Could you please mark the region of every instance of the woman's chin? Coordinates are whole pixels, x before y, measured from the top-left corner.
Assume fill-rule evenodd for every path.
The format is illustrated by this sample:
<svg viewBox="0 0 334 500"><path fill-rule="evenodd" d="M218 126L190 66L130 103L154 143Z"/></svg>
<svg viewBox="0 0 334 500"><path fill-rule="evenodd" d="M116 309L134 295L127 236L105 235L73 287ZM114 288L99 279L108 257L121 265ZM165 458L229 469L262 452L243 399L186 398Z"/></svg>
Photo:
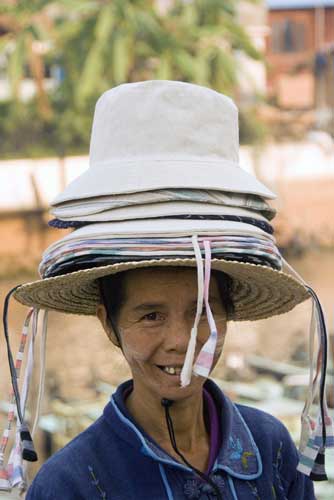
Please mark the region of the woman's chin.
<svg viewBox="0 0 334 500"><path fill-rule="evenodd" d="M159 394L160 398L170 399L175 401L179 401L183 399L188 398L196 394L201 394L203 385L205 381L205 379L201 377L197 377L192 379L190 384L185 387L181 387L180 382L180 378L178 375L177 380L172 381L167 384L159 384L156 388Z"/></svg>
<svg viewBox="0 0 334 500"><path fill-rule="evenodd" d="M135 372L134 370L132 373L136 392L145 398L145 394L149 395L149 393L160 400L164 398L176 401L180 401L196 395L200 396L202 392L202 388L205 381L205 378L193 375L190 383L187 387L182 387L181 384L180 374L168 374L156 366L154 366L153 371L151 366L149 370Z"/></svg>

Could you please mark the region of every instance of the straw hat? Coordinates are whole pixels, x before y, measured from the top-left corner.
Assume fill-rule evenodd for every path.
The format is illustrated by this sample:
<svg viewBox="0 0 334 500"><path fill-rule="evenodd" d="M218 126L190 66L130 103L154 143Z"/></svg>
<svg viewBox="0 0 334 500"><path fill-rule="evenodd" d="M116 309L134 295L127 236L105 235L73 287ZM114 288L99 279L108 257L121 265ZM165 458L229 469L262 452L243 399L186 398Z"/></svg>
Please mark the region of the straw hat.
<svg viewBox="0 0 334 500"><path fill-rule="evenodd" d="M137 268L167 266L183 266L196 268L196 259L187 257L183 258L171 258L162 257L131 260L78 271L25 284L16 290L14 297L20 302L29 306L57 310L62 312L89 315L95 315L96 307L100 301L99 287L96 280L101 277ZM232 298L235 308L235 314L229 319L240 320L253 320L262 319L288 311L309 297L306 287L288 274L265 266L213 258L211 264L212 269L225 272L233 278ZM56 247L61 248L66 244L97 237L134 238L139 234L143 238L178 236L183 237L195 234L206 236L230 234L256 236L265 234L261 229L244 224L225 221L152 219L142 220L133 221L111 222L88 225L76 230L50 247L46 253Z"/></svg>
<svg viewBox="0 0 334 500"><path fill-rule="evenodd" d="M273 193L254 177L243 170L238 163L238 120L237 109L231 99L207 88L181 82L161 81L150 81L122 85L104 93L96 105L91 141L89 169L69 185L54 201L53 206L60 206L73 200L80 207L80 200L130 193L153 191L168 188L204 189L258 196L263 200L276 197ZM256 224L263 223L264 216L240 208L220 207L216 210L203 203L185 203L169 202L162 204L149 204L145 206L106 211L104 215L82 217L86 221L98 221L78 229L47 249L44 259L57 245L60 249L71 241L74 245L88 238L113 238L190 237L195 234L201 237L228 234L237 237L241 235L258 238L271 248L276 248L274 238L258 227L243 222L244 215L252 215ZM84 269L22 285L13 295L18 301L29 306L81 314L94 314L100 298L96 278L137 268L159 266L196 266L195 256L152 255L148 258L130 258L119 262L111 261ZM289 274L266 265L257 265L237 259L212 258L212 269L223 271L233 278L232 298L235 306L234 320L255 320L286 312L310 296L304 285ZM240 223L229 220L205 220L207 215L214 212L219 215L240 215ZM203 216L203 220L179 220L177 214ZM80 220L79 216L72 219Z"/></svg>
<svg viewBox="0 0 334 500"><path fill-rule="evenodd" d="M40 308L57 310L61 312L86 315L96 315L96 306L100 301L99 291L96 279L101 277L136 268L167 266L183 266L196 268L196 259L160 259L129 262L109 265L80 271L23 285L15 292L14 297L23 304ZM260 269L258 265L212 259L212 269L225 272L233 278L233 285L232 298L235 308L235 313L231 319L239 321L264 319L274 315L287 312L309 297L307 290L297 281L287 274L264 267Z"/></svg>

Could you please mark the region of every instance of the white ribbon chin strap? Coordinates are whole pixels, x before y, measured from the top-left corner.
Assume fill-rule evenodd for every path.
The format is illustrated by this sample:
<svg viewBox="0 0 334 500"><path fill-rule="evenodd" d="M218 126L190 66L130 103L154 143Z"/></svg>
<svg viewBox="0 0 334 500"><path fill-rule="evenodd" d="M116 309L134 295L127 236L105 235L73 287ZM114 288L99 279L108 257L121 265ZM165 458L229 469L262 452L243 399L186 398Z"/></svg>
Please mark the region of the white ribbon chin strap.
<svg viewBox="0 0 334 500"><path fill-rule="evenodd" d="M283 258L283 263L287 271L289 272L306 287L312 299L312 313L310 329L309 348L309 361L310 365L309 384L307 397L301 418L301 433L299 450L300 458L297 470L308 476L313 480L317 481L326 480L327 476L325 469L325 452L326 448L334 447L334 430L332 420L328 412L326 386L327 347L328 343L327 332L324 315L319 299L314 291L287 262ZM317 404L318 407L316 419L311 416L311 408L317 397L319 402ZM318 346L317 353L314 352L314 344L315 332L318 336ZM316 374L314 375L314 364L316 368Z"/></svg>
<svg viewBox="0 0 334 500"><path fill-rule="evenodd" d="M193 373L204 377L208 377L212 368L217 341L217 330L213 315L209 303L209 292L211 272L211 250L209 240L204 240L205 262L205 278L203 272L203 262L200 247L198 242L198 238L195 234L192 239L197 265L198 287L197 308L194 323L191 332L184 364L180 375L182 388L189 385ZM194 365L194 360L198 330L198 325L202 315L204 301L207 318L209 324L210 334L208 339L202 348Z"/></svg>
<svg viewBox="0 0 334 500"><path fill-rule="evenodd" d="M198 325L201 318L203 308L204 296L204 278L202 256L197 237L197 235L192 235L192 242L195 254L197 266L198 291L197 300L197 308L194 323L191 332L186 354L184 363L180 374L181 386L185 387L189 385L191 380L195 353L198 329Z"/></svg>
<svg viewBox="0 0 334 500"><path fill-rule="evenodd" d="M206 314L209 326L210 334L208 339L203 346L196 360L193 371L197 375L207 378L210 374L213 365L217 342L217 338L218 336L215 321L209 303L209 294L211 271L211 250L209 241L205 240L204 242L205 256L205 272L204 291L204 295Z"/></svg>

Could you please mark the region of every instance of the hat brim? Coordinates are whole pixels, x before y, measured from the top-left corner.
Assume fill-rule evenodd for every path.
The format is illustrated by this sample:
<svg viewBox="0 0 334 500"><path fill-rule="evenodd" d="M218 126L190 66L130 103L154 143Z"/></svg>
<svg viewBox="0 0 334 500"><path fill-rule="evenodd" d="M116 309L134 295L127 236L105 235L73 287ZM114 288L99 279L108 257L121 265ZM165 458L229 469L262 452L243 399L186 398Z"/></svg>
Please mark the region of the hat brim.
<svg viewBox="0 0 334 500"><path fill-rule="evenodd" d="M159 259L120 263L78 271L57 277L49 278L22 285L14 293L15 299L27 306L75 314L96 315L96 308L100 300L99 288L96 280L101 277L139 268L168 266L177 267L196 267L196 259ZM277 271L265 266L218 259L212 259L212 269L222 271L231 276L233 280L232 298L235 309L234 316L228 319L239 321L247 321L263 319L287 312L309 297L307 289L299 282L291 276L281 271Z"/></svg>
<svg viewBox="0 0 334 500"><path fill-rule="evenodd" d="M55 206L68 201L84 199L93 197L167 189L204 189L256 195L266 199L273 199L277 196L253 176L241 168L238 164L222 159L216 161L204 158L199 160L195 158L191 160L187 159L173 160L160 160L140 159L133 161L114 161L107 164L97 164L89 168L82 174L68 185L63 192L59 194L51 205Z"/></svg>
<svg viewBox="0 0 334 500"><path fill-rule="evenodd" d="M202 216L209 215L231 215L249 217L263 221L267 220L261 213L243 208L223 206L196 202L173 201L171 202L149 203L147 204L124 207L108 210L98 212L91 208L91 212L83 215L80 213L77 215L75 210L68 210L66 214L62 215L61 211L54 210L53 214L62 220L79 221L106 222L127 220L146 219L177 216L186 214L191 215L198 215Z"/></svg>

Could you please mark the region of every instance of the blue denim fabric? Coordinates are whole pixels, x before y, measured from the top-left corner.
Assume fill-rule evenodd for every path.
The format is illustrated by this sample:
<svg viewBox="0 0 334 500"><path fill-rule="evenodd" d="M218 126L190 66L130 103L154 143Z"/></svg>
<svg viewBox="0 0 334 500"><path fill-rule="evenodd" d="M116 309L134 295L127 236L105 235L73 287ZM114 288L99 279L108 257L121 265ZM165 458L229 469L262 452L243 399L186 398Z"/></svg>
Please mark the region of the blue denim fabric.
<svg viewBox="0 0 334 500"><path fill-rule="evenodd" d="M141 429L135 423L127 411L122 395L133 384L129 380L119 387L97 421L46 462L39 471L28 492L26 500L93 500L97 499L130 500L146 499L155 500L212 500L216 498L210 486L198 479L191 470L171 457ZM220 410L222 430L222 445L210 475L219 487L225 500L314 500L313 483L297 471L298 454L286 428L274 417L253 408L233 404L211 380L204 383Z"/></svg>

